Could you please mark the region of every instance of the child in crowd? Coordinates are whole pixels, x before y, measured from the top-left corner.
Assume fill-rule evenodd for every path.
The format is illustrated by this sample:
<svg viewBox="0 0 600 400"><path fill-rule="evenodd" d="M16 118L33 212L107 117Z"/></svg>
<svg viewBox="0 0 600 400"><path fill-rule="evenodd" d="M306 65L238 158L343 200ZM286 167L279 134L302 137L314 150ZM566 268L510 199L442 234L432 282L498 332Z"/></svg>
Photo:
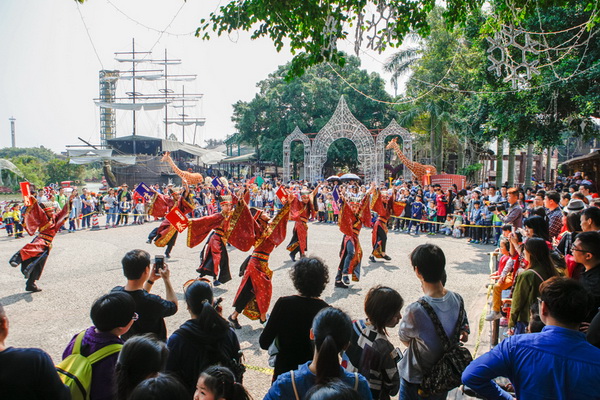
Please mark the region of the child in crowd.
<svg viewBox="0 0 600 400"><path fill-rule="evenodd" d="M325 206L327 215L327 223L333 223L334 219L333 204L333 197L332 195L328 195L327 197Z"/></svg>
<svg viewBox="0 0 600 400"><path fill-rule="evenodd" d="M321 196L317 198L318 219L318 222L325 222L325 204L323 200L322 196Z"/></svg>
<svg viewBox="0 0 600 400"><path fill-rule="evenodd" d="M471 225L475 225L479 226L482 224L482 220L483 216L481 208L481 201L477 200L473 202L473 207L471 210L469 217L469 221ZM469 243L479 244L481 239L481 229L483 228L477 227L470 227L471 237Z"/></svg>
<svg viewBox="0 0 600 400"><path fill-rule="evenodd" d="M425 207L422 201L422 196L417 194L416 199L412 204L411 209L411 217L412 219L409 224L406 233L410 234L413 225L416 225L415 234L418 235L419 233L420 220L423 218Z"/></svg>
<svg viewBox="0 0 600 400"><path fill-rule="evenodd" d="M7 235L8 233L8 237L12 237L13 235L13 214L11 210L10 211L10 206L6 206L2 215L4 226L5 224Z"/></svg>
<svg viewBox="0 0 600 400"><path fill-rule="evenodd" d="M492 308L486 317L486 321L492 321L501 318L502 316L500 312L501 304L502 291L509 289L513 286L516 275L514 266L516 261L510 256L510 241L506 238L502 238L500 242L500 246L499 250L502 255L498 262L498 269L495 273L491 274L491 279L497 279L497 281L494 285L492 299Z"/></svg>
<svg viewBox="0 0 600 400"><path fill-rule="evenodd" d="M338 222L339 210L340 210L338 202L336 201L332 198L333 217L333 222L336 223Z"/></svg>
<svg viewBox="0 0 600 400"><path fill-rule="evenodd" d="M430 223L426 224L428 233L430 235L435 235L436 230L435 223L437 220L437 209L434 200L429 200L427 208L427 218Z"/></svg>
<svg viewBox="0 0 600 400"><path fill-rule="evenodd" d="M194 400L222 399L225 400L250 400L251 397L241 383L236 382L233 374L228 368L220 366L211 366L201 373L197 384L197 388L194 396Z"/></svg>
<svg viewBox="0 0 600 400"><path fill-rule="evenodd" d="M460 238L465 236L465 227L463 226L465 221L465 218L463 210L457 210L454 214L454 222L452 225L452 237L456 238Z"/></svg>
<svg viewBox="0 0 600 400"><path fill-rule="evenodd" d="M145 206L143 200L144 199L138 199L138 201L134 211L134 223L140 224L144 224L145 214L144 216L145 210Z"/></svg>
<svg viewBox="0 0 600 400"><path fill-rule="evenodd" d="M127 333L138 316L135 312L135 300L126 292L114 292L102 296L95 301L91 308L90 316L94 325L74 336L63 353L63 360L75 353L88 357L95 352L108 346L113 346L109 354L92 365L92 379L88 394L89 398L106 399L111 398L117 389L114 374L119 352L124 342L119 336Z"/></svg>
<svg viewBox="0 0 600 400"><path fill-rule="evenodd" d="M446 217L446 219L440 229L440 233L441 233L447 236L451 235L453 230L454 219L452 215L448 214Z"/></svg>
<svg viewBox="0 0 600 400"><path fill-rule="evenodd" d="M125 200L120 202L119 206L121 215L121 220L124 226L128 224L128 217L131 210L131 204L129 201Z"/></svg>

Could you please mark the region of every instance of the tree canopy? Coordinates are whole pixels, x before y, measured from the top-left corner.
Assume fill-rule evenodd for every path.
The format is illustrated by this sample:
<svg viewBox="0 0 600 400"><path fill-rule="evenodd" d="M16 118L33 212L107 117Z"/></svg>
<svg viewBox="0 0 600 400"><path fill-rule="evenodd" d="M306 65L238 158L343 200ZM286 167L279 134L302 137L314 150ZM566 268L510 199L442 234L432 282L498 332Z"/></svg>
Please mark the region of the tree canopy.
<svg viewBox="0 0 600 400"><path fill-rule="evenodd" d="M337 49L337 41L350 39L355 45L356 54L364 47L379 51L399 46L408 33L416 33L424 37L432 30L427 16L435 7L435 0L274 0L232 0L201 20L196 35L208 40L212 31L219 35L237 30L252 31L252 38L269 37L278 51L288 45L294 56L288 72L290 76L300 75L308 67L328 60L342 67L346 61L346 56ZM568 10L576 8L594 13L588 25L600 22L600 15L596 12L597 0L542 0L534 2L527 0L447 0L444 18L448 27L464 26L470 17L481 13L484 3L490 11L481 27L488 34L499 29L502 24L516 24L550 7L558 7Z"/></svg>

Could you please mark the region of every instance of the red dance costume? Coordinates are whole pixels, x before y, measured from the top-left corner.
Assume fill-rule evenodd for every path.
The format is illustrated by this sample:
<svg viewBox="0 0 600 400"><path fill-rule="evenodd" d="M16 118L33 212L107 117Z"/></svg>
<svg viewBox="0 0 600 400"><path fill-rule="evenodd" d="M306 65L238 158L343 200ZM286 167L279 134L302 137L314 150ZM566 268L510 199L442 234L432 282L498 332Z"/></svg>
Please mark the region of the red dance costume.
<svg viewBox="0 0 600 400"><path fill-rule="evenodd" d="M387 236L388 230L387 223L393 211L393 200L391 199L384 201L381 194L381 191L377 191L373 194L373 198L371 202L371 208L379 215L373 227L372 236L372 243L373 247L372 256L378 258L383 258L386 251Z"/></svg>
<svg viewBox="0 0 600 400"><path fill-rule="evenodd" d="M296 255L299 251L301 257L304 257L307 249L307 238L308 228L307 221L316 214L312 200L309 200L306 204L297 198L294 198L290 208L290 219L295 221L292 238L286 249L290 251L290 255L294 260Z"/></svg>
<svg viewBox="0 0 600 400"><path fill-rule="evenodd" d="M269 256L273 250L285 240L288 220L290 212L290 205L287 201L275 217L267 224L262 226L252 218L241 221L247 231L254 231L256 239L252 255L243 263L246 265L241 283L234 300L234 306L237 312L242 313L252 320L257 320L268 311L272 295L272 286L271 279L273 274L268 265Z"/></svg>
<svg viewBox="0 0 600 400"><path fill-rule="evenodd" d="M67 202L60 212L54 213L50 218L39 204L35 198L31 197L32 204L26 210L24 216L24 226L29 235L34 235L37 230L39 234L11 258L10 263L14 268L21 263L21 270L27 281L26 286L26 290L31 291L39 291L34 282L40 278L52 246L52 242L56 234L64 224L70 212L70 207L71 201Z"/></svg>
<svg viewBox="0 0 600 400"><path fill-rule="evenodd" d="M162 218L176 206L185 215L194 210L194 205L190 197L189 191L185 190L181 195L176 204L172 197L164 194L156 193L155 197L149 209L149 214L157 218ZM159 227L152 231L149 237L150 241L154 240L156 247L167 247L165 255L170 258L170 253L176 242L178 231L166 218L161 223Z"/></svg>
<svg viewBox="0 0 600 400"><path fill-rule="evenodd" d="M201 261L197 271L202 276L208 275L214 277L219 283L225 283L231 280L228 255L226 246L228 242L242 251L248 251L253 245L253 233L246 231L240 222L248 219L252 221L252 217L244 199L237 201L232 213L226 214L220 213L189 220L187 246L193 248L202 242L211 231L213 231L201 253Z"/></svg>
<svg viewBox="0 0 600 400"><path fill-rule="evenodd" d="M369 204L370 197L367 193L360 202L356 206L356 213L352 208L349 201L344 201L341 210L339 218L339 224L340 230L344 235L340 251L340 262L335 281L337 283L342 282L343 275L352 274L352 281L359 281L360 277L360 266L362 258L362 249L360 245L359 237L360 231L363 225L370 227L372 226ZM343 282L347 285L350 282ZM350 242L352 246L348 246Z"/></svg>

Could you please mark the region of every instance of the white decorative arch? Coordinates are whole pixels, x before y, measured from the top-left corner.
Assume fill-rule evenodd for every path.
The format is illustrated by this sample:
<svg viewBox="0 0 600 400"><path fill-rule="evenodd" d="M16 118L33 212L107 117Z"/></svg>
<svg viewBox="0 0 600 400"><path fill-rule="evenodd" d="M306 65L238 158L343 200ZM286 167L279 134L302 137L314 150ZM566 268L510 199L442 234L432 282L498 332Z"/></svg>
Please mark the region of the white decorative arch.
<svg viewBox="0 0 600 400"><path fill-rule="evenodd" d="M375 142L369 130L361 123L354 116L349 109L343 96L342 96L334 113L329 121L319 132L313 141L313 146L311 156L311 181L324 178L322 174L322 168L327 159L327 152L331 144L342 137L351 140L356 146L358 153L358 160L361 168L365 176L365 182L370 182L376 179L376 163Z"/></svg>
<svg viewBox="0 0 600 400"><path fill-rule="evenodd" d="M376 150L377 154L376 165L377 172L376 175L378 181L383 181L385 174L384 164L385 158L385 141L388 136L399 135L402 140L402 151L408 159L413 160L412 139L411 133L406 129L400 126L394 118L388 126L379 133L376 139Z"/></svg>
<svg viewBox="0 0 600 400"><path fill-rule="evenodd" d="M374 138L370 131L352 114L342 96L334 113L328 122L312 140L297 127L286 138L283 143L283 177L285 182L290 180L291 155L290 150L292 142L298 140L304 143L304 179L314 182L318 179L323 179L322 168L327 159L327 153L330 146L334 141L343 138L351 140L357 148L360 167L365 176L365 183L384 180L384 165L385 143L386 138L391 135L399 135L402 139L403 151L407 158L412 159L413 155L412 144L412 136L409 131L402 127L394 120Z"/></svg>
<svg viewBox="0 0 600 400"><path fill-rule="evenodd" d="M294 141L301 141L304 145L304 179L310 179L310 174L311 170L310 166L311 152L311 140L296 126L292 133L286 137L283 143L283 176L284 182L288 182L291 177L290 169L291 165L291 143Z"/></svg>

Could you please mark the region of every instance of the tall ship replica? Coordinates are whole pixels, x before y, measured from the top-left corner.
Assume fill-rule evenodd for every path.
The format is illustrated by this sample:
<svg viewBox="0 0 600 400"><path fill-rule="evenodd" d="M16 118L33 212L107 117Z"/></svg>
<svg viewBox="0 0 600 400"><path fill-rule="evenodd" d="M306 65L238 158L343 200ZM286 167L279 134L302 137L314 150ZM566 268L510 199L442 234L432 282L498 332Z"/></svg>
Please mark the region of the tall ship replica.
<svg viewBox="0 0 600 400"><path fill-rule="evenodd" d="M131 186L143 181L147 183L176 183L179 178L175 171L178 167L182 171L205 173L208 166L215 164L226 156L222 153L205 149L195 143L202 141L200 129L204 126L206 118L187 114L200 108L203 94L186 92L185 83L196 80L196 75L171 73L171 69L183 62L179 59L169 58L165 48L164 58L154 59L151 52L136 51L134 39L131 51L115 52L115 61L130 68L118 70L100 70L99 75L99 97L93 100L99 108L100 122L100 145L94 145L84 141L86 146L69 146L68 154L72 164L83 164L102 161L105 177L109 186L113 187L126 183ZM117 136L117 112L131 114L131 135ZM144 128L139 125L142 116L151 121L152 128ZM164 152L170 152L174 165L161 161Z"/></svg>

